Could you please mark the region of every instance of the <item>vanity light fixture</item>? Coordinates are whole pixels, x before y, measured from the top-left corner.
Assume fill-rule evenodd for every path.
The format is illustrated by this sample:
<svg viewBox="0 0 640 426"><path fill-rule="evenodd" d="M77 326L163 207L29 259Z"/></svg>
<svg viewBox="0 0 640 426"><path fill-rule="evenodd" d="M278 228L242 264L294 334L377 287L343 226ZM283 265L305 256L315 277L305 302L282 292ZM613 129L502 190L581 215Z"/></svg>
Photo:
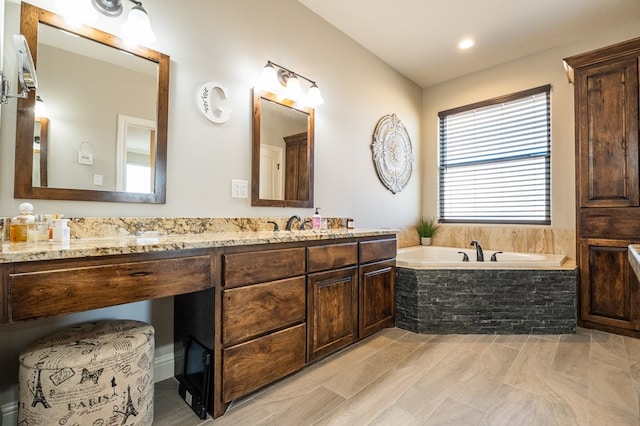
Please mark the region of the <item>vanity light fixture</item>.
<svg viewBox="0 0 640 426"><path fill-rule="evenodd" d="M47 118L49 117L49 113L45 104L41 97L38 95L36 96L35 111L35 117L38 118Z"/></svg>
<svg viewBox="0 0 640 426"><path fill-rule="evenodd" d="M300 74L294 72L269 60L262 71L262 87L266 90L294 101L303 103L309 106L314 107L323 104L324 102L316 82ZM300 79L304 79L311 84L306 96L304 94L300 83Z"/></svg>
<svg viewBox="0 0 640 426"><path fill-rule="evenodd" d="M56 6L62 15L67 19L71 19L72 21L85 23L97 20L97 16L96 10L106 17L117 17L121 15L123 11L123 7L122 0L90 0L92 8L87 0L56 0ZM141 2L136 0L127 0L134 4L127 17L126 22L122 25L122 30L125 37L135 42L144 44L154 42L157 38L152 30L148 15Z"/></svg>

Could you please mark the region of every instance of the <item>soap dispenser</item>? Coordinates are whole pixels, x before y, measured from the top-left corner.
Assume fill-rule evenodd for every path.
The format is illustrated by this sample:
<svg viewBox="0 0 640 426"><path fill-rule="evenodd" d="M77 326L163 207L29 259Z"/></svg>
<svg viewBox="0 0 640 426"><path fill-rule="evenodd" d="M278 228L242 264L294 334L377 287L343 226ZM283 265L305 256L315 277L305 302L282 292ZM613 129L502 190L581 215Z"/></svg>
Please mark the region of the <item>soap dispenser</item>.
<svg viewBox="0 0 640 426"><path fill-rule="evenodd" d="M319 208L316 207L315 213L312 217L312 228L313 230L317 230L321 229L321 225L322 221L321 215L319 213Z"/></svg>

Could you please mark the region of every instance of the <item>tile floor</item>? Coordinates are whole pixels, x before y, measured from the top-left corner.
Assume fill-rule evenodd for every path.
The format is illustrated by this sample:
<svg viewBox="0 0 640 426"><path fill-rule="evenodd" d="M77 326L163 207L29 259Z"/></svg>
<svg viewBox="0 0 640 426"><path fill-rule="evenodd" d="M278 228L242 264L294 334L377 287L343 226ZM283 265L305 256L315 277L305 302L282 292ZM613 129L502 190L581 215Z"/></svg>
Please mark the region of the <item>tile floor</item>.
<svg viewBox="0 0 640 426"><path fill-rule="evenodd" d="M387 329L367 339L233 404L223 418L200 420L178 396L176 381L168 380L156 385L156 426L175 425L498 425L634 425L639 426L640 340L581 328L576 335L421 335L398 329Z"/></svg>

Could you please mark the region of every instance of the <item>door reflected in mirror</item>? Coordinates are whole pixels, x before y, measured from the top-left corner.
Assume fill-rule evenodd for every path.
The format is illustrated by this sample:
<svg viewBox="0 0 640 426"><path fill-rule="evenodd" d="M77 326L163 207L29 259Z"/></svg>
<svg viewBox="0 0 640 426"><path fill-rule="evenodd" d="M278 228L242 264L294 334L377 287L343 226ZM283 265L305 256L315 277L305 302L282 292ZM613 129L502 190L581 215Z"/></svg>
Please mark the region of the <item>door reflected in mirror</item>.
<svg viewBox="0 0 640 426"><path fill-rule="evenodd" d="M255 91L254 96L253 137L252 206L313 207L313 152L314 110L279 98L272 93Z"/></svg>
<svg viewBox="0 0 640 426"><path fill-rule="evenodd" d="M156 130L154 121L118 114L118 121L116 167L116 188L120 191L139 193L153 193L153 182L155 159Z"/></svg>

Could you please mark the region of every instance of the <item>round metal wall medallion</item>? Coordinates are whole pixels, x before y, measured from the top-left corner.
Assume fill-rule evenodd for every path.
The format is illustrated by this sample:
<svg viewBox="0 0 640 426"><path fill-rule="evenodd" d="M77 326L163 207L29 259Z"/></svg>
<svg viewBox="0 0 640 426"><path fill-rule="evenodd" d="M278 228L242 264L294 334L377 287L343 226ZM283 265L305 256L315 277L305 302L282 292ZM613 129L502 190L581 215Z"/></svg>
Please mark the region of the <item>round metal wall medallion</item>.
<svg viewBox="0 0 640 426"><path fill-rule="evenodd" d="M377 123L373 136L373 141L371 146L373 157L373 162L379 178L386 188L388 188L394 194L403 190L407 185L411 176L414 159L411 142L408 134L404 126L395 114L383 116Z"/></svg>

